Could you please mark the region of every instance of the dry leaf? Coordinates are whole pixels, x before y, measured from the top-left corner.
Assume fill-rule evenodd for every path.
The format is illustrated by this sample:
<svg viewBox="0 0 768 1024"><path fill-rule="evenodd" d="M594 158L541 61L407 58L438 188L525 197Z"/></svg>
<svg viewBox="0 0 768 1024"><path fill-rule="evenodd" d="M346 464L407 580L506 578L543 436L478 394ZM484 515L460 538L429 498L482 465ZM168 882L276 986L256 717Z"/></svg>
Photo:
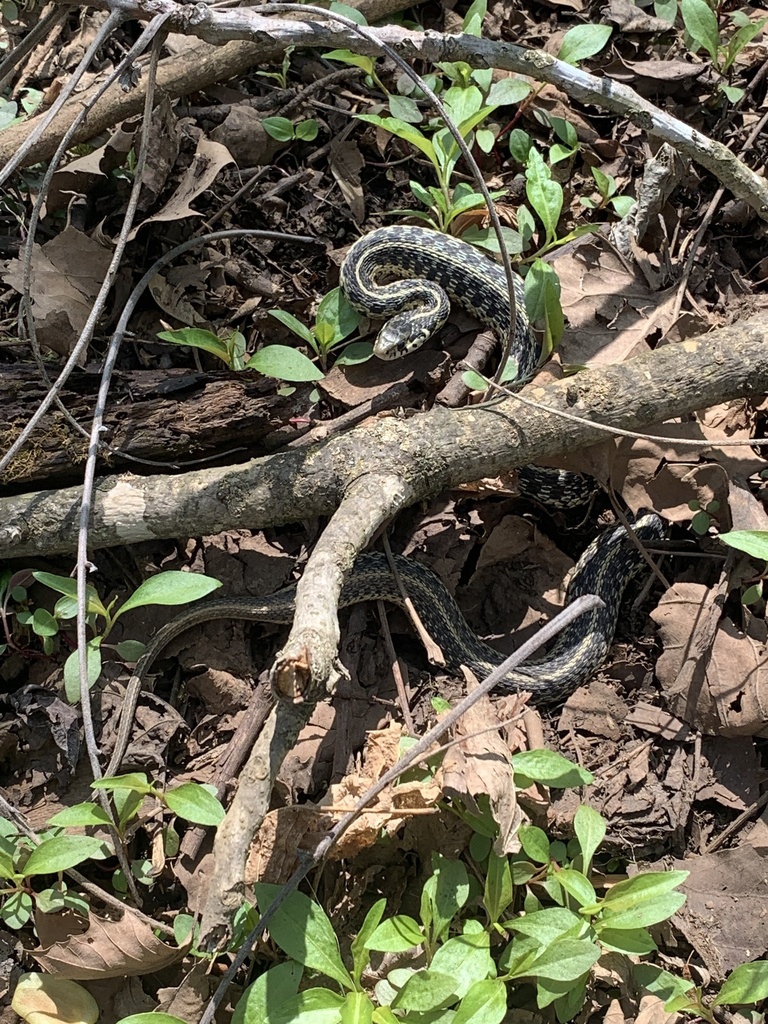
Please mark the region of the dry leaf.
<svg viewBox="0 0 768 1024"><path fill-rule="evenodd" d="M42 967L57 978L80 980L136 976L155 972L182 959L189 947L179 948L168 946L156 937L149 926L128 908L119 920L105 919L91 911L87 931L33 952L34 957Z"/></svg>

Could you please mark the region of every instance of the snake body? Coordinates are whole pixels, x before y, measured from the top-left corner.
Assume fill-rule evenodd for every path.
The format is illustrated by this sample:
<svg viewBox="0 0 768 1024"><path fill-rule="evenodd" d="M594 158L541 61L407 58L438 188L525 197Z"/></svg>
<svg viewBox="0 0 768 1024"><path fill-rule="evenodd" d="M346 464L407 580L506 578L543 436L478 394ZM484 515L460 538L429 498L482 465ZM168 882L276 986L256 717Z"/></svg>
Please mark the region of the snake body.
<svg viewBox="0 0 768 1024"><path fill-rule="evenodd" d="M603 606L584 615L561 632L545 659L510 671L494 690L500 693L531 691L533 703L541 707L560 703L593 674L605 658L614 635L621 599L628 582L645 563L638 546L631 541L622 525L602 532L583 553L575 568L567 591L567 604L585 593L600 596ZM440 648L447 668L456 672L465 665L481 680L504 660L504 656L475 636L440 577L413 559L395 555L395 564L405 589L427 631ZM127 748L133 716L142 684L157 657L170 641L194 626L221 619L290 623L295 610L295 584L265 598L246 597L205 601L175 618L155 634L138 661L128 685L114 751L106 775L116 774ZM380 599L402 606L404 601L384 554L372 552L360 556L341 593L339 604L343 608L363 601ZM663 537L662 521L653 513L641 515L633 524L633 532L639 540L647 544Z"/></svg>

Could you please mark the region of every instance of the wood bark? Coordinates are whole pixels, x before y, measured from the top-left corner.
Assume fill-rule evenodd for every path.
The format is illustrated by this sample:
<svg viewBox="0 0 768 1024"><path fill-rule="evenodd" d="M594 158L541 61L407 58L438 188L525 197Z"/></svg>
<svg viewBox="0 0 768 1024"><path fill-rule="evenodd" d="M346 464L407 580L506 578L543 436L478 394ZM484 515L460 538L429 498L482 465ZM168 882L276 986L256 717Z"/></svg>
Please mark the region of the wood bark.
<svg viewBox="0 0 768 1024"><path fill-rule="evenodd" d="M593 443L606 437L599 427L565 421L551 411L559 409L617 428L635 429L741 397L761 394L768 390L768 317L761 315L701 338L671 345L618 366L593 369L543 387L531 386L525 394L549 408L529 409L511 399L486 407L447 409L436 407L415 419L390 417L370 420L339 437L227 467L206 468L173 476L109 476L100 481L96 490L90 546L98 548L159 538L208 534L236 528L261 528L334 513L354 482L367 477L401 481L388 514L449 487ZM21 558L75 551L80 487L0 498L0 556Z"/></svg>

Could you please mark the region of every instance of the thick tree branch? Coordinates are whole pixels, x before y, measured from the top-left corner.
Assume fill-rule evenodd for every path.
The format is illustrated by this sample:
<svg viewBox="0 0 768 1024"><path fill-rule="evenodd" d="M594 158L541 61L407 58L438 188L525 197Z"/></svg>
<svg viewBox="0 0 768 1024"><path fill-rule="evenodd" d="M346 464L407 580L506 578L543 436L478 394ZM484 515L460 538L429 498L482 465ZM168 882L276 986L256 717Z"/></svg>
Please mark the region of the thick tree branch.
<svg viewBox="0 0 768 1024"><path fill-rule="evenodd" d="M205 469L176 476L108 477L99 482L95 495L91 542L94 549L158 538L216 533L231 528L262 528L335 512L353 484L368 476L400 480L400 497L375 512L381 522L400 508L441 490L548 456L574 450L604 438L598 427L569 423L545 410L523 408L512 399L494 405L457 410L435 408L412 419L385 418L369 421L343 435L319 444L254 460L239 466ZM667 347L619 366L592 369L562 381L528 389L528 395L553 409L559 408L618 428L634 429L730 400L768 391L768 316L761 315L703 337ZM81 489L76 487L58 491L39 492L0 500L0 556L17 558L74 551Z"/></svg>

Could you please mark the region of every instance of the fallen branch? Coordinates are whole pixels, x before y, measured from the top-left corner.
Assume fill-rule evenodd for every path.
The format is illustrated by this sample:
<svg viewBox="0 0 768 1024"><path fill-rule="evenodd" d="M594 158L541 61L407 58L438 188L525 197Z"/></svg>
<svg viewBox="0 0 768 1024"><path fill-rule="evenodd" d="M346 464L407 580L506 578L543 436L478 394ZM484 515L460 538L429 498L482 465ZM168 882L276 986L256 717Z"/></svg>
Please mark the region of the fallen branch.
<svg viewBox="0 0 768 1024"><path fill-rule="evenodd" d="M400 479L400 494L383 516L445 489L542 458L575 450L603 439L599 426L564 422L555 415L558 408L616 428L633 429L741 397L768 391L768 316L762 314L702 337L666 347L618 366L597 368L524 392L548 409L523 408L512 399L492 405L455 410L436 407L413 420L388 417L367 422L339 437L232 466L201 469L172 477L165 475L104 477L95 489L91 547L108 547L154 539L209 534L228 529L268 527L335 512L353 483L367 477ZM13 559L74 552L81 487L0 498L0 557Z"/></svg>

